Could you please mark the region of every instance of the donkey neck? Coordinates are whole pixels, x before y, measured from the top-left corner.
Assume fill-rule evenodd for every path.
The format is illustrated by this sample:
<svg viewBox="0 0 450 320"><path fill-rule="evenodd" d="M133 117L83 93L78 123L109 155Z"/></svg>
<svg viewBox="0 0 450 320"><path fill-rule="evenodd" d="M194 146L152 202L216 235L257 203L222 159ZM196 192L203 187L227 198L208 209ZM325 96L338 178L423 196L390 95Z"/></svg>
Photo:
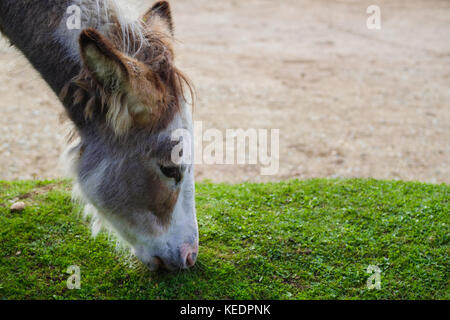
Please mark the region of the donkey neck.
<svg viewBox="0 0 450 320"><path fill-rule="evenodd" d="M50 86L57 95L64 85L79 72L80 68L79 60L67 58L75 54L68 52L68 46L58 39L58 30L67 8L70 4L70 0L50 0L46 1L20 0L2 0L0 3L0 29L9 39L11 43L23 53L33 66Z"/></svg>
<svg viewBox="0 0 450 320"><path fill-rule="evenodd" d="M20 50L58 96L64 86L74 78L81 71L81 60L78 45L78 37L81 31L80 29L69 29L66 24L70 14L66 10L73 5L78 5L83 13L83 28L90 27L90 21L96 21L97 25L101 20L98 16L109 0L0 0L0 30L10 41L14 46ZM71 87L63 102L69 116L79 128L86 123L83 115L86 101L82 101L77 105L72 105L75 88Z"/></svg>

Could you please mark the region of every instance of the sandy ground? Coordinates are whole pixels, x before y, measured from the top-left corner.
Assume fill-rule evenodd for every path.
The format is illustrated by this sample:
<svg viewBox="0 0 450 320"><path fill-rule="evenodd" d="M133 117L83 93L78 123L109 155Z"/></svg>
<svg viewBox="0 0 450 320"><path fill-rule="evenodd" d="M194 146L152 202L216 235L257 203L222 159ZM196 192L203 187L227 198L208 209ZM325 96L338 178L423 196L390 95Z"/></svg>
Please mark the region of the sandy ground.
<svg viewBox="0 0 450 320"><path fill-rule="evenodd" d="M277 175L261 177L258 166L198 165L196 178L216 181L260 181L318 177L373 177L383 179L419 180L429 182L450 182L450 0L376 1L381 8L382 28L378 31L366 29L366 8L375 1L272 0L171 1L178 37L178 60L181 67L194 81L198 94L195 118L202 121L204 128L255 128L280 129L280 167ZM56 178L62 175L57 160L64 146L58 117L61 107L56 98L19 53L2 45L0 49L0 179Z"/></svg>

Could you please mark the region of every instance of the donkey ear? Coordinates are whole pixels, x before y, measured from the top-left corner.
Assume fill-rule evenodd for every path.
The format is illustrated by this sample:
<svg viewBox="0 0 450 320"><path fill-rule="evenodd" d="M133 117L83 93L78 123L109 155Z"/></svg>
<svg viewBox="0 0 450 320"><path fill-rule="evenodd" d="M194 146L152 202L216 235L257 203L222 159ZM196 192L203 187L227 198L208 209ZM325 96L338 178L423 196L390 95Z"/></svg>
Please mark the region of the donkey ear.
<svg viewBox="0 0 450 320"><path fill-rule="evenodd" d="M82 58L87 68L94 78L106 89L113 90L118 89L118 87L128 79L129 73L128 69L127 69L125 57L117 50L111 42L94 29L90 28L82 31L80 35L79 42Z"/></svg>
<svg viewBox="0 0 450 320"><path fill-rule="evenodd" d="M170 4L166 1L158 1L146 12L142 18L143 22L148 25L152 22L151 21L152 17L159 17L161 20L165 25L170 33L173 35L174 31L174 26L171 13Z"/></svg>

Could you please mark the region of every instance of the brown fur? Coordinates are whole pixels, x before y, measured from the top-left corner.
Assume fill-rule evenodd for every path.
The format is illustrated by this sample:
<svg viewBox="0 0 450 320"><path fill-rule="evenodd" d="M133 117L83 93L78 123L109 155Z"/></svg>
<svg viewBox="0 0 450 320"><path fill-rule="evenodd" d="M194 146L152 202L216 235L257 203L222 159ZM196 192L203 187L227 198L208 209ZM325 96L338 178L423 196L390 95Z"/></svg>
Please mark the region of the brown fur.
<svg viewBox="0 0 450 320"><path fill-rule="evenodd" d="M142 21L144 21L144 23L149 23L155 16L159 16L161 18L166 22L170 32L173 36L174 32L174 26L172 18L171 11L169 4L165 1L160 1L156 3L155 3L149 11L143 16Z"/></svg>
<svg viewBox="0 0 450 320"><path fill-rule="evenodd" d="M133 127L144 127L156 132L165 128L180 109L180 99L186 99L184 92L185 85L189 90L192 98L194 97L192 86L186 76L173 65L174 59L174 53L172 45L173 37L166 32L173 30L169 8L157 3L149 12L145 14L142 22L145 36L145 43L139 43L139 38L128 35L131 39L136 39L133 45L137 48L142 47L133 57L128 56L122 52L123 37L128 36L122 34L121 27L117 19L113 19L114 23L108 35L103 35L93 29L83 30L80 36L81 57L85 63L79 74L63 88L60 95L62 100L67 95L70 85L75 84L78 88L73 95L73 103L77 104L84 100L88 101L84 110L85 119L91 119L100 111L105 113L107 122L117 137L125 135ZM88 51L99 53L99 59L106 59L121 77L121 83L102 81L95 72L96 64L92 64L86 55Z"/></svg>

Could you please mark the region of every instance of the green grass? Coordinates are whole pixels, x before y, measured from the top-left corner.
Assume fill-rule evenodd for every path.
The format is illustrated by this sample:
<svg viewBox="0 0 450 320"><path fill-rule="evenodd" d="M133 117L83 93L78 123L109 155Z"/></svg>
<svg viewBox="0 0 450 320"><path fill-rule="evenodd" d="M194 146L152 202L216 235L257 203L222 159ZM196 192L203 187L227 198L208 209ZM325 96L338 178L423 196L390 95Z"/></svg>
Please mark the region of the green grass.
<svg viewBox="0 0 450 320"><path fill-rule="evenodd" d="M165 272L150 273L141 267L130 267L125 259L114 250L114 246L103 233L95 239L91 237L87 224L78 215L79 208L70 202L69 181L27 182L0 182L0 299L352 299L449 299L449 208L450 186L368 180L313 180L276 183L228 185L203 183L197 186L197 202L200 236L200 253L197 265L189 271L173 273ZM70 290L66 288L67 269L71 264L81 267L81 290ZM377 265L381 270L381 290L368 290L366 283L370 275L366 272L368 265ZM23 199L28 207L21 213L10 213L11 200Z"/></svg>

